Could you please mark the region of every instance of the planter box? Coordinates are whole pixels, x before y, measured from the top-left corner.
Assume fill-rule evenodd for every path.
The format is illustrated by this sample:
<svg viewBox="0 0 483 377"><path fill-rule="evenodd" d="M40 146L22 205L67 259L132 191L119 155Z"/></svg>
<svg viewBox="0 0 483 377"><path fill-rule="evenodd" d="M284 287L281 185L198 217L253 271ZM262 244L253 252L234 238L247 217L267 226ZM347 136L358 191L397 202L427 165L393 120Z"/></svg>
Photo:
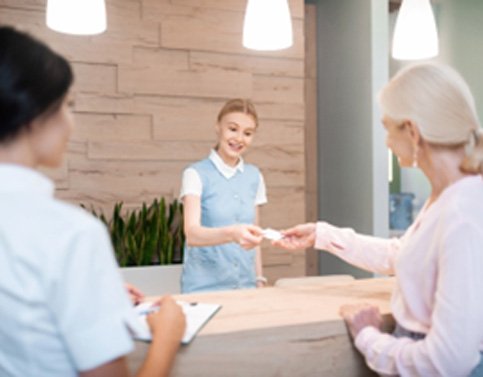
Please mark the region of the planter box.
<svg viewBox="0 0 483 377"><path fill-rule="evenodd" d="M148 266L138 267L128 267L120 268L121 273L125 282L132 284L138 288L147 296L156 296L164 294L176 294L180 293L180 279L183 266L182 264L177 264L175 265Z"/></svg>

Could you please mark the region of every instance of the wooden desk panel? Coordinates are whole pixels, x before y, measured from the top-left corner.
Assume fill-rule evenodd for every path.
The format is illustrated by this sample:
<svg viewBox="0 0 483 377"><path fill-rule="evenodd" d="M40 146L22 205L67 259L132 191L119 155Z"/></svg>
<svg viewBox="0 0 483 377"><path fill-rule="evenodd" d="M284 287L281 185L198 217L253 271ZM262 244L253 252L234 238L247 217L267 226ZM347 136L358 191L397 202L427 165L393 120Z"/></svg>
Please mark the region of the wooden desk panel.
<svg viewBox="0 0 483 377"><path fill-rule="evenodd" d="M343 321L338 314L341 304L365 302L373 303L380 308L385 320L385 325L389 330L393 324L389 308L390 293L394 284L394 278L378 278L336 283L330 283L320 286L276 287L254 290L240 290L175 296L180 300L222 304L222 308L202 330L190 345L182 347L176 361L172 376L248 377L263 376L283 377L306 376L340 376L351 377L376 375L366 367L363 359L353 346ZM133 371L138 368L146 352L147 344L137 343L135 352L129 356L129 364Z"/></svg>

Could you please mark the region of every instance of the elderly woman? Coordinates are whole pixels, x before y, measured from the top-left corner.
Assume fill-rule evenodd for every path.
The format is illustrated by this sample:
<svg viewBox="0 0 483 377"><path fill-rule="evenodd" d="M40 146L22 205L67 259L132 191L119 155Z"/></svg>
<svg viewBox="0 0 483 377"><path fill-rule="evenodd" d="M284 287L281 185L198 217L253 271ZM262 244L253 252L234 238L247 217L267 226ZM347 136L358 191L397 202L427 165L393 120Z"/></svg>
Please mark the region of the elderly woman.
<svg viewBox="0 0 483 377"><path fill-rule="evenodd" d="M384 115L382 121L387 133L386 143L399 160L400 166L420 168L431 184L431 194L418 216L401 239L386 240L357 234L351 229L341 229L324 222L300 225L284 232L285 238L274 243L288 249L315 247L329 252L356 266L381 274L395 274L397 284L392 296L391 307L397 325L393 334L381 333L381 317L377 308L369 305L347 306L340 309L358 349L364 356L370 368L383 375L420 376L483 376L483 178L483 137L471 92L462 77L449 66L425 63L404 68L381 90L380 103Z"/></svg>

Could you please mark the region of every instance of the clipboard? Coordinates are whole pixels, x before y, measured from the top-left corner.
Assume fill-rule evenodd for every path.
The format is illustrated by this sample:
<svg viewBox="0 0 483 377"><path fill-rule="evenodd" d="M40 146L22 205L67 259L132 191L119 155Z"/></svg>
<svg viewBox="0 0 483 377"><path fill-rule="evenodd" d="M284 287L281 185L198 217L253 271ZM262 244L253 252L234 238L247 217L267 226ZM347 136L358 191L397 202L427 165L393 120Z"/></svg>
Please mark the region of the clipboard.
<svg viewBox="0 0 483 377"><path fill-rule="evenodd" d="M186 328L180 344L187 345L194 339L197 334L216 313L221 309L221 305L217 304L188 302L182 301L177 301L177 304L181 306L186 318ZM140 325L133 334L135 339L143 341L150 342L152 338L148 323L146 318L149 313L157 310L157 307L153 307L153 302L144 302L135 306L134 309L138 317Z"/></svg>

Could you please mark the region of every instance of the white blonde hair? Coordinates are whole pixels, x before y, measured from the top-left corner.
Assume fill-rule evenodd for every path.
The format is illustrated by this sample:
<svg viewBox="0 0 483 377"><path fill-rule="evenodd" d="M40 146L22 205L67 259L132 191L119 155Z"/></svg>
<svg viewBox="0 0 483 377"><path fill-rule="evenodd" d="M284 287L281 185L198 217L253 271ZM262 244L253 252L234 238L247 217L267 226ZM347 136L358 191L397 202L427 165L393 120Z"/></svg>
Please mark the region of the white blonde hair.
<svg viewBox="0 0 483 377"><path fill-rule="evenodd" d="M436 63L422 63L409 66L399 71L381 91L379 95L379 102L384 114L395 121L411 120L416 124L424 140L437 145L445 146L466 145L466 157L461 166L462 170L472 173L483 173L483 133L480 126L473 96L463 77L451 67Z"/></svg>

